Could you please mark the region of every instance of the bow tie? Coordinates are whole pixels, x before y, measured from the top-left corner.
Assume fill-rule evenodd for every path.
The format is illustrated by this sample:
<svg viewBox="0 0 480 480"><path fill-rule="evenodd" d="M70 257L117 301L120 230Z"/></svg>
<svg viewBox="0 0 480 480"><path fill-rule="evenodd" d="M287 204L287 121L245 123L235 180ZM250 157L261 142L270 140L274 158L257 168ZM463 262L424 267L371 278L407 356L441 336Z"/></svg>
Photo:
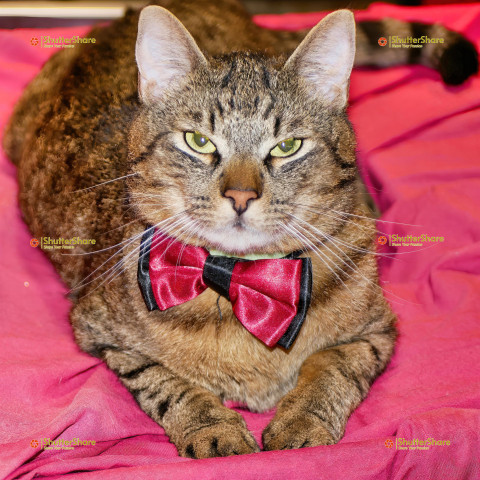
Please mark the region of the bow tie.
<svg viewBox="0 0 480 480"><path fill-rule="evenodd" d="M245 260L245 259L211 255L203 248L183 244L149 226L143 234L138 265L138 280L143 297L149 311L157 309L164 310L191 300L208 288L212 289L229 300L236 317L248 331L268 346L272 347L277 344L287 349L290 348L298 333L305 318L310 301L312 281L312 267L310 258L297 258L298 252L279 259Z"/></svg>

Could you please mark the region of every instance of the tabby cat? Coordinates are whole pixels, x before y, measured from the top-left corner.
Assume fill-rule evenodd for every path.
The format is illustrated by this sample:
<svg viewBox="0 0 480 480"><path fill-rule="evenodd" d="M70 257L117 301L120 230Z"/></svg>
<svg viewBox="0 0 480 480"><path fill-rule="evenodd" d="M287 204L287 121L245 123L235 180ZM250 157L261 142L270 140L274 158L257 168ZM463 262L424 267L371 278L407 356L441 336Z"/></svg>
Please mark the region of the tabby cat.
<svg viewBox="0 0 480 480"><path fill-rule="evenodd" d="M34 237L96 239L96 245L47 252L72 294L71 322L80 348L104 360L132 394L142 409L164 428L180 455L199 458L258 452L259 447L239 414L223 405L225 399L241 402L257 413L276 406L276 415L263 433L263 449L273 450L332 444L341 440L349 414L358 406L391 357L396 336L395 319L378 286L374 236L376 230L358 190L354 134L345 112L352 65L389 65L418 62L438 69L447 83L459 84L478 69L475 48L463 37L445 28L390 20L355 25L352 13L345 10L329 14L309 33L270 31L257 27L237 0L207 1L162 1L91 32L96 42L55 54L26 90L15 111L4 138L5 150L18 167L21 208ZM169 245L155 260L163 261L171 244L177 268L190 251L202 252L221 266L240 258L235 265L266 266L258 275L260 283L274 281L278 265L310 265L312 278L302 276L304 318L290 344L273 344L252 334L234 314L227 290L211 286L187 301L165 308L147 309L148 291L139 286L141 265L162 241ZM391 49L378 46L378 37L391 35L444 37L445 42L420 49ZM266 315L254 300L247 309L257 310L254 322ZM141 281L149 283L153 267L147 263L147 276ZM150 250L143 249L150 235Z"/></svg>

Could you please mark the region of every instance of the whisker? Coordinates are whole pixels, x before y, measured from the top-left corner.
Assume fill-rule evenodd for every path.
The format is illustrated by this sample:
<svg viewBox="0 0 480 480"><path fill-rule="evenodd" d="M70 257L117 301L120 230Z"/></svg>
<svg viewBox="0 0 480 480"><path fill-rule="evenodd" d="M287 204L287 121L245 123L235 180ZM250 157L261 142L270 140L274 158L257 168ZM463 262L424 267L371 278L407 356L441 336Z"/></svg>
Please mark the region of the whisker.
<svg viewBox="0 0 480 480"><path fill-rule="evenodd" d="M309 223L292 214L287 214L304 223L317 232L326 238L333 243L338 243L358 252L362 252L370 254L376 256L393 260L401 260L397 256L399 255L416 253L423 250L430 248L436 245L436 244L414 250L410 250L405 252L399 252L399 251L384 253L366 249L360 248L355 245L319 231L318 229Z"/></svg>
<svg viewBox="0 0 480 480"><path fill-rule="evenodd" d="M151 198L163 198L166 196L163 194L158 194L139 192L131 192L129 196L133 198L144 197Z"/></svg>
<svg viewBox="0 0 480 480"><path fill-rule="evenodd" d="M133 239L133 241L137 238L141 236L141 232L135 236L130 238L128 238L112 246L107 247L99 250L96 250L92 252L86 252L74 254L75 253L66 253L61 255L74 255L72 256L86 255L98 253L112 249L116 247L125 243L132 243L129 241ZM174 218L184 212L180 213L175 215L163 221L164 222ZM129 225L135 221L139 221L141 219L137 219L130 222L129 221ZM113 257L113 256L106 260L107 263L109 259ZM162 222L156 225L159 226ZM104 265L102 263L102 265L100 267Z"/></svg>
<svg viewBox="0 0 480 480"><path fill-rule="evenodd" d="M384 287L371 280L366 277L359 271L357 266L349 256L339 247L332 242L332 246L336 248L349 259L350 262L357 267L355 270L347 263L327 247L319 239L315 238L312 232L307 231L314 239L318 241L329 250L351 269L356 271L364 280L372 286L390 294L391 295L400 300L404 303L406 302L411 304L418 305L417 303L409 301L403 298L398 296ZM308 226L315 229L322 235L324 234L303 220L299 219ZM306 229L298 225L302 230L306 231ZM390 301L397 303L393 299L390 299Z"/></svg>
<svg viewBox="0 0 480 480"><path fill-rule="evenodd" d="M105 272L103 274L84 285L84 286L105 276L102 282L89 292L85 296L89 295L106 283L110 283L127 268L125 261L127 260L129 261L128 266L131 266L130 260L133 254L137 253L138 249L136 246L130 252L117 262ZM136 257L133 257L133 260L136 260ZM124 266L124 268L121 267Z"/></svg>
<svg viewBox="0 0 480 480"><path fill-rule="evenodd" d="M134 248L129 254L116 264L115 268L106 279L102 283L108 282L107 284L111 283L116 278L122 273L133 265L138 262L137 257L132 257L132 254L137 252L137 248ZM169 247L174 243L175 238L168 238L161 239L157 239L151 244L150 251L154 248L166 241L171 240L169 244L165 249L162 255L165 255ZM182 230L189 227L188 226L195 220L191 220L187 223L182 224L184 225L179 225L177 230L175 231L175 235L180 234ZM139 255L139 259L143 258L148 252L143 252L145 253ZM181 220L186 221L182 218Z"/></svg>
<svg viewBox="0 0 480 480"><path fill-rule="evenodd" d="M180 234L184 229L189 227L189 226L194 220L187 221L189 217L183 216L174 222L166 225L162 225L162 230L167 234L166 229L169 228L176 235ZM163 240L156 237L152 242L150 249L151 250L164 241L172 239L172 241L169 245L165 250L164 255L165 255L167 250L174 240L174 238L167 238ZM123 262L126 268L132 264L134 259L130 262L124 262L129 258L130 254L126 256L128 257L124 257ZM182 216L187 212L181 212ZM157 227L158 225L154 226Z"/></svg>
<svg viewBox="0 0 480 480"><path fill-rule="evenodd" d="M165 256L167 252L171 245L176 241L175 236L178 236L182 231L186 229L188 230L192 224L195 224L196 220L192 219L191 218L188 222L183 224L180 228L175 231L174 236L172 233L173 231L164 232L166 233L170 236L172 241L169 244L165 249L163 256Z"/></svg>
<svg viewBox="0 0 480 480"><path fill-rule="evenodd" d="M303 242L307 244L325 265L342 284L353 296L353 293L344 282L335 270L328 264L326 260L332 262L335 267L338 267L333 260L329 259L327 255L323 252L306 237L300 232L292 225L287 225L283 224L284 228L292 232L293 230L294 237L291 238L303 239ZM346 272L345 273L340 266L340 270L345 274L349 276Z"/></svg>
<svg viewBox="0 0 480 480"><path fill-rule="evenodd" d="M140 218L136 218L127 223L120 226L106 231L99 234L101 236L106 234L120 229L128 226L135 222L137 222L141 220Z"/></svg>
<svg viewBox="0 0 480 480"><path fill-rule="evenodd" d="M192 228L191 228L185 232L185 235L189 234L188 235L185 240L186 241L182 242L182 247L179 256L177 260L177 264L176 266L178 267L181 261L181 258L185 249L189 242L190 238L198 232L201 228L201 227L195 219Z"/></svg>
<svg viewBox="0 0 480 480"><path fill-rule="evenodd" d="M109 258L93 271L78 284L73 287L70 291L76 290L85 286L91 283L102 276L106 274L110 269L105 272L101 275L86 283L83 283L98 271L102 267L117 255L121 253L123 249L124 249L130 245L143 235L145 231L143 231L121 242L115 246L121 245L125 243L127 244L121 247L120 247L118 251L111 256ZM175 218L183 214L185 212L180 212L158 223L150 228L156 228L166 223L171 221Z"/></svg>
<svg viewBox="0 0 480 480"><path fill-rule="evenodd" d="M400 225L418 227L422 227L422 225L411 224L399 222L384 220L378 218L374 218L366 216L359 215L337 210L328 207L329 212L333 212L343 216L344 215L346 216L360 218L371 221ZM324 211L319 211L319 210L312 209L312 205L307 205L299 203L292 203L292 204L306 209L310 209L314 213L320 214L324 214ZM327 208L320 206L323 210L327 210ZM337 216L333 218L338 218Z"/></svg>
<svg viewBox="0 0 480 480"><path fill-rule="evenodd" d="M367 227L358 223L348 219L341 215L341 216L334 214L329 214L324 211L320 211L313 209L301 204L293 203L291 205L301 206L304 210L320 215L335 219L335 220L344 222L352 225L365 231L371 230ZM387 235L388 234L382 231L377 228L377 232ZM367 218L369 217L364 217Z"/></svg>
<svg viewBox="0 0 480 480"><path fill-rule="evenodd" d="M106 247L102 249L96 250L91 252L71 253L61 253L61 255L72 256L78 256L91 255L103 252L109 250L110 250L120 245L125 242L125 240L112 246ZM119 229L124 228L132 224L132 223L140 221L140 219L135 219L121 226L107 231L99 235L104 235L111 232Z"/></svg>
<svg viewBox="0 0 480 480"><path fill-rule="evenodd" d="M313 237L313 239L319 241L324 248L325 248L337 258L346 266L352 270L353 271L357 271L365 280L370 281L359 272L358 271L358 267L349 256L338 247L335 247L340 250L340 252L346 256L351 263L350 265L346 260L342 258L332 250L324 243L320 240L315 237L312 233L297 223L297 227L307 234ZM352 279L353 277L348 276Z"/></svg>
<svg viewBox="0 0 480 480"><path fill-rule="evenodd" d="M177 269L180 265L182 256L185 249L191 237L197 233L201 228L201 227L195 219L194 222L192 226L185 232L185 235L189 234L186 238L185 242L182 242L182 246L178 258L177 256L177 260L175 268L175 277L176 279Z"/></svg>
<svg viewBox="0 0 480 480"><path fill-rule="evenodd" d="M76 190L69 193L77 193L90 190L94 188L97 188L103 185L104 185L126 178L133 176L138 175L138 173L131 173L133 174L129 174L106 181L93 186L82 189Z"/></svg>
<svg viewBox="0 0 480 480"><path fill-rule="evenodd" d="M393 253L382 253L367 249L358 247L348 242L345 242L329 234L324 233L314 226L300 218L292 214L287 214L291 217L303 223L328 240L333 243L337 242L353 250L360 252L382 257L396 259L390 256L395 254Z"/></svg>
<svg viewBox="0 0 480 480"><path fill-rule="evenodd" d="M104 280L98 285L93 289L84 296L86 296L92 293L106 283L110 283L127 268L127 262L133 254L135 254L139 249L138 247L134 247L130 252L117 262L105 272L100 275L100 276L93 279L89 282L81 286L83 287L105 276ZM128 263L128 268L136 259L134 256ZM148 228L150 229L155 228L160 225L158 224ZM137 240L139 236L144 234L144 232L141 232L141 234L135 236ZM130 242L128 246L133 242ZM184 219L179 219L178 221ZM124 268L121 266L124 265Z"/></svg>
<svg viewBox="0 0 480 480"><path fill-rule="evenodd" d="M332 209L331 209L333 212L345 215L359 218L363 218L369 220L385 223L393 224L398 225L409 226L418 227L422 227L422 225L404 223L379 219L372 218L360 215L353 214Z"/></svg>

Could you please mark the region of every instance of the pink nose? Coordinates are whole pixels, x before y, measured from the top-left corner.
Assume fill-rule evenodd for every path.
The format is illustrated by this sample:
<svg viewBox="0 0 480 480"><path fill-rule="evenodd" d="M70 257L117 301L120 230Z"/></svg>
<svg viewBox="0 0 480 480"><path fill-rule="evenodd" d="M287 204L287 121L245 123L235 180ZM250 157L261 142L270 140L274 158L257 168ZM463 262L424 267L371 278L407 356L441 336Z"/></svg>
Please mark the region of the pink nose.
<svg viewBox="0 0 480 480"><path fill-rule="evenodd" d="M232 203L233 209L240 215L247 210L250 201L258 198L258 193L253 190L244 190L230 189L225 191L224 196L233 200Z"/></svg>

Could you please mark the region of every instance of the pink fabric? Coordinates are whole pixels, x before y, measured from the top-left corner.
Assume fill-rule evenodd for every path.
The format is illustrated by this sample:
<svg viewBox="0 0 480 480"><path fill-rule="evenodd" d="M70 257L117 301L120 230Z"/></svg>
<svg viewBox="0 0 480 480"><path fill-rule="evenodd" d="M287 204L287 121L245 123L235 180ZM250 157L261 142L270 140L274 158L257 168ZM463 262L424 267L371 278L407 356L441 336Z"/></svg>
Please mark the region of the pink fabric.
<svg viewBox="0 0 480 480"><path fill-rule="evenodd" d="M103 363L78 351L68 321L69 302L64 298L66 289L43 253L28 244L31 236L21 219L17 198L16 170L1 154L0 193L0 296L2 321L0 327L0 477L8 479L55 478L108 479L288 479L479 479L480 379L480 158L480 80L477 76L462 87L444 87L438 73L422 67L400 67L381 71L356 71L351 78L351 118L358 135L360 165L387 221L413 225L379 222L379 229L387 235L429 234L446 237L444 242L418 247L398 247L399 256L380 259L382 281L399 319L400 340L391 364L374 384L370 394L350 418L344 438L338 445L197 461L177 457L176 450L158 425L148 418ZM3 127L25 84L34 76L52 51L29 45L30 38L47 30L0 31L0 123ZM480 41L480 5L403 8L374 3L359 19L388 16L432 22L439 21L468 35L478 45ZM314 25L322 13L257 17L258 22L265 26L298 28ZM451 443L418 452L385 447L385 440L444 439ZM73 450L41 450L30 442L44 438L95 440L96 446L78 446ZM255 414L239 409L257 439L274 413ZM49 31L50 36L84 34L84 27Z"/></svg>

